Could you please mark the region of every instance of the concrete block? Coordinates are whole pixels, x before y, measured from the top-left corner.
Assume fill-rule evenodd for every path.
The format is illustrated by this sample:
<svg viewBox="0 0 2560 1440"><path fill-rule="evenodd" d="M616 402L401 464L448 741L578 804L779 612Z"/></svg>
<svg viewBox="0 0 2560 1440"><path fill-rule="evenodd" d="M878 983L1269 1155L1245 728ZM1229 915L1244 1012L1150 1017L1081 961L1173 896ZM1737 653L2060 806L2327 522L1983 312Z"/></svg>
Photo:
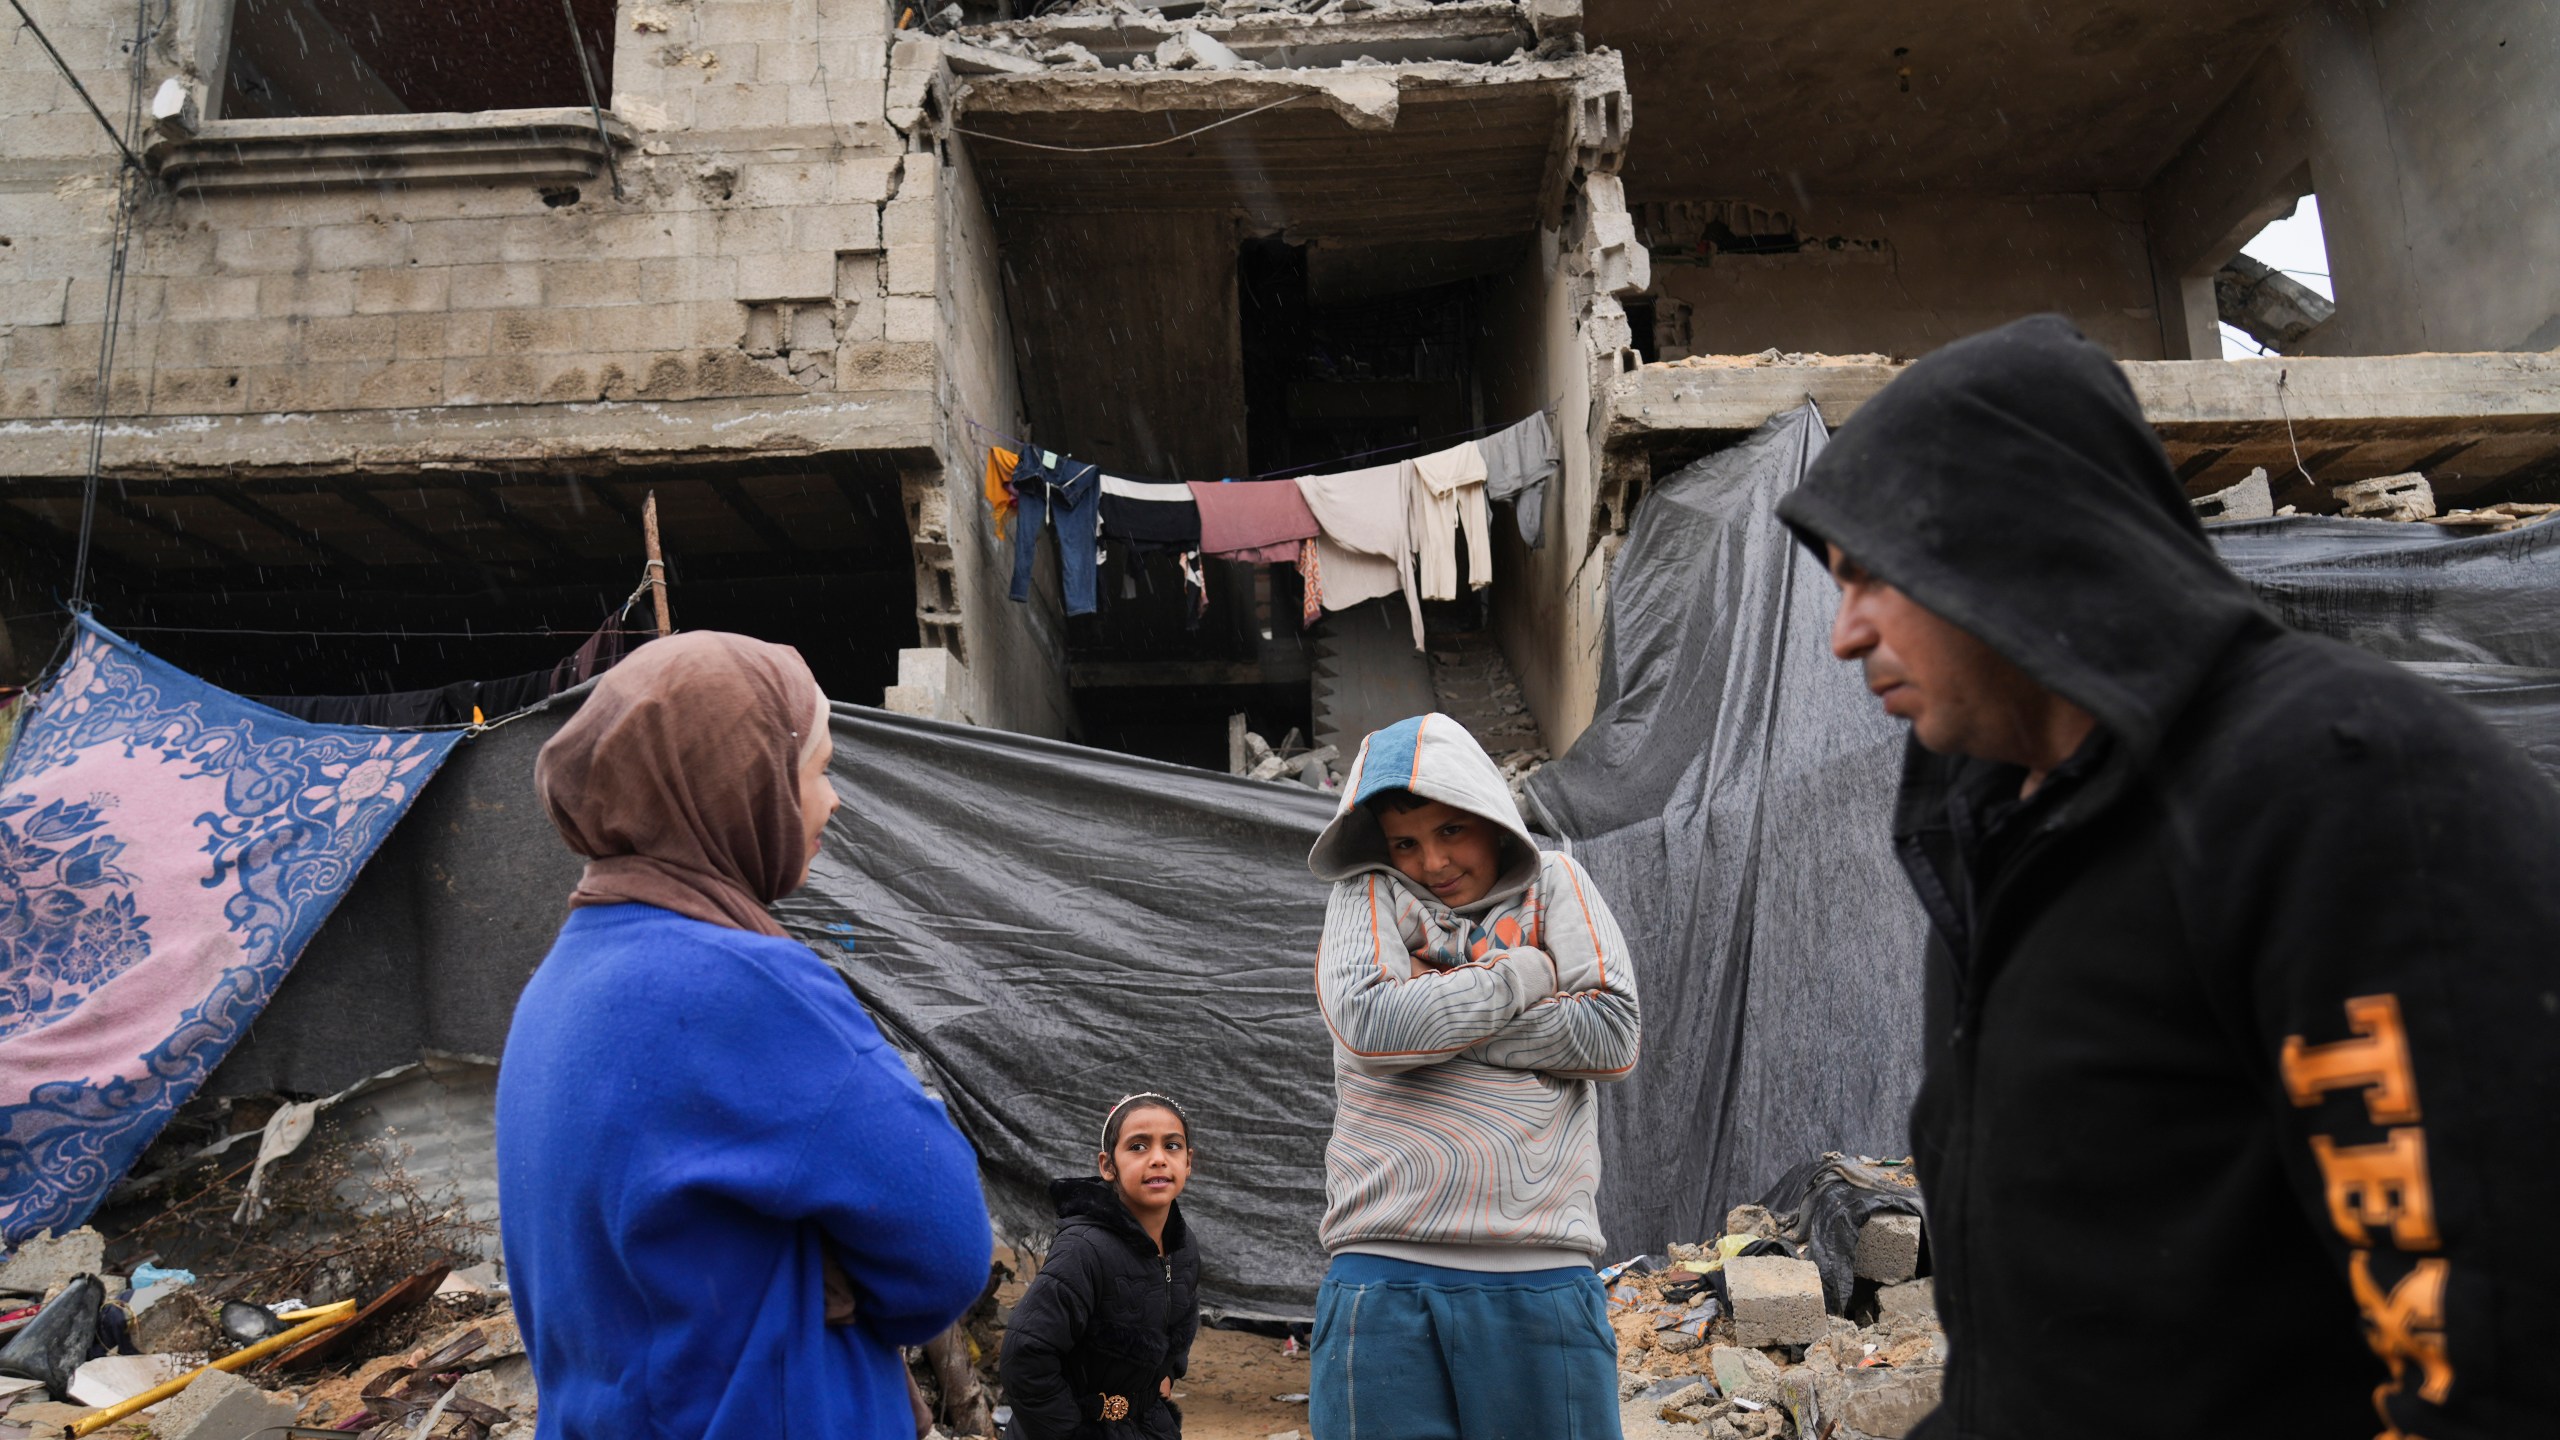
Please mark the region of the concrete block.
<svg viewBox="0 0 2560 1440"><path fill-rule="evenodd" d="M892 296L930 296L938 292L938 251L932 247L905 245L889 249L886 258L887 291Z"/></svg>
<svg viewBox="0 0 2560 1440"><path fill-rule="evenodd" d="M877 206L860 204L826 206L798 211L789 215L788 242L783 248L808 251L867 252L881 249L880 215Z"/></svg>
<svg viewBox="0 0 2560 1440"><path fill-rule="evenodd" d="M1923 1278L1885 1287L1877 1293L1880 1325L1897 1326L1921 1322L1936 1323L1933 1279Z"/></svg>
<svg viewBox="0 0 2560 1440"><path fill-rule="evenodd" d="M104 1239L94 1230L84 1226L65 1235L42 1235L24 1242L0 1270L0 1291L39 1295L84 1274L98 1274L103 1268Z"/></svg>
<svg viewBox="0 0 2560 1440"><path fill-rule="evenodd" d="M259 279L242 275L238 277L170 277L165 284L162 317L170 321L247 319L258 315Z"/></svg>
<svg viewBox="0 0 2560 1440"><path fill-rule="evenodd" d="M695 100L694 130L704 131L776 128L788 124L788 89L781 87L745 84L707 86Z"/></svg>
<svg viewBox="0 0 2560 1440"><path fill-rule="evenodd" d="M2201 520L2208 524L2223 521L2270 518L2275 514L2268 474L2264 467L2253 467L2249 475L2238 483L2204 496L2193 498L2190 503Z"/></svg>
<svg viewBox="0 0 2560 1440"><path fill-rule="evenodd" d="M435 405L442 400L446 361L439 359L398 362L374 371L357 382L355 400L361 408L415 408Z"/></svg>
<svg viewBox="0 0 2560 1440"><path fill-rule="evenodd" d="M227 274L277 274L306 268L305 232L287 228L242 228L227 227L213 232L215 264Z"/></svg>
<svg viewBox="0 0 2560 1440"><path fill-rule="evenodd" d="M447 307L450 297L448 272L441 269L403 269L366 271L358 277L354 308L357 314L376 314L440 310Z"/></svg>
<svg viewBox="0 0 2560 1440"><path fill-rule="evenodd" d="M236 413L246 408L248 393L241 369L160 369L151 374L151 406L154 412L176 414L207 414Z"/></svg>
<svg viewBox="0 0 2560 1440"><path fill-rule="evenodd" d="M353 272L336 272L272 274L260 276L258 286L258 306L263 315L307 318L352 316L357 278Z"/></svg>
<svg viewBox="0 0 2560 1440"><path fill-rule="evenodd" d="M1737 1344L1750 1347L1811 1344L1828 1333L1820 1272L1812 1262L1775 1256L1739 1257L1726 1262L1725 1269Z"/></svg>
<svg viewBox="0 0 2560 1440"><path fill-rule="evenodd" d="M733 295L749 303L780 300L832 298L836 277L836 260L832 250L750 256L739 259Z"/></svg>
<svg viewBox="0 0 2560 1440"><path fill-rule="evenodd" d="M0 326L61 326L67 321L70 280L64 279L0 282Z"/></svg>
<svg viewBox="0 0 2560 1440"><path fill-rule="evenodd" d="M822 205L832 201L835 190L832 166L821 161L795 161L780 163L751 163L744 166L736 188L737 198L747 205L757 207Z"/></svg>
<svg viewBox="0 0 2560 1440"><path fill-rule="evenodd" d="M396 354L396 321L390 316L372 315L312 318L302 321L299 328L300 357L307 362L330 363L389 360Z"/></svg>
<svg viewBox="0 0 2560 1440"><path fill-rule="evenodd" d="M343 363L308 363L252 369L246 382L250 389L250 409L263 412L321 411L347 408L358 376L366 371Z"/></svg>
<svg viewBox="0 0 2560 1440"><path fill-rule="evenodd" d="M941 44L941 59L957 74L1043 74L1048 67L1031 57L946 38Z"/></svg>
<svg viewBox="0 0 2560 1440"><path fill-rule="evenodd" d="M249 1440L294 1424L297 1413L295 1402L267 1392L229 1372L213 1371L202 1376L173 1398L158 1405L150 1429L154 1440Z"/></svg>
<svg viewBox="0 0 2560 1440"><path fill-rule="evenodd" d="M891 297L885 301L884 339L891 343L912 342L932 342L938 339L941 331L938 302L932 298Z"/></svg>
<svg viewBox="0 0 2560 1440"><path fill-rule="evenodd" d="M410 227L404 222L370 222L353 224L323 224L309 231L307 239L312 267L319 270L362 270L406 265L412 257Z"/></svg>
<svg viewBox="0 0 2560 1440"><path fill-rule="evenodd" d="M543 303L554 307L629 304L667 298L646 294L642 288L642 270L639 263L630 259L580 262L559 262L542 267Z"/></svg>
<svg viewBox="0 0 2560 1440"><path fill-rule="evenodd" d="M710 213L708 223L713 253L734 256L766 255L798 249L792 240L791 211L776 209L724 210Z"/></svg>
<svg viewBox="0 0 2560 1440"><path fill-rule="evenodd" d="M755 4L752 0L721 0L698 8L697 37L702 43L723 44L731 42L790 41L794 39L791 21L792 5L778 0Z"/></svg>
<svg viewBox="0 0 2560 1440"><path fill-rule="evenodd" d="M449 301L454 309L513 309L538 305L541 300L540 266L529 263L454 266L448 271Z"/></svg>
<svg viewBox="0 0 2560 1440"><path fill-rule="evenodd" d="M1916 1274L1923 1227L1920 1216L1888 1213L1872 1216L1860 1229L1853 1263L1856 1276L1887 1286L1908 1281Z"/></svg>
<svg viewBox="0 0 2560 1440"><path fill-rule="evenodd" d="M2422 520L2436 515L2437 508L2431 485L2422 473L2413 471L2332 487L2332 494L2342 505L2344 514L2352 517L2404 521Z"/></svg>

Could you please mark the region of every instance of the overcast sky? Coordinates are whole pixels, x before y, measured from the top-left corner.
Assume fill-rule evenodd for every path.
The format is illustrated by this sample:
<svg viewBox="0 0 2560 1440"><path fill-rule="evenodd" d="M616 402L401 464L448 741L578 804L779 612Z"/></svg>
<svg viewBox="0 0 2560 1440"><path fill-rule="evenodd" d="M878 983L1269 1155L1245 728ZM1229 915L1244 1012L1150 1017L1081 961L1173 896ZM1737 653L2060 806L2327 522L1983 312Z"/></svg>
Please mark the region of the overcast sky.
<svg viewBox="0 0 2560 1440"><path fill-rule="evenodd" d="M2273 222L2243 247L2243 253L2287 274L2323 296L2334 299L2316 197L2306 196L2301 200L2293 216ZM2266 353L2243 332L2226 323L2221 325L2224 358L2243 358Z"/></svg>

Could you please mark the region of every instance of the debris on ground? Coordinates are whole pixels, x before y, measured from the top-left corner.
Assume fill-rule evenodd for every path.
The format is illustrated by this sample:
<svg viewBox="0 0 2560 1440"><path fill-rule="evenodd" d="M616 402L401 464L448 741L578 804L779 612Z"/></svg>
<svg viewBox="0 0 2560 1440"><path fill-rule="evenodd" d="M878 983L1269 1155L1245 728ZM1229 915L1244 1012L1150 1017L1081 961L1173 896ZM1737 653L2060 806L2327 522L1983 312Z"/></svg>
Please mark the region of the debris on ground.
<svg viewBox="0 0 2560 1440"><path fill-rule="evenodd" d="M2560 510L2560 504L2542 503L2505 502L2475 509L2459 509L2427 518L2429 523L2448 528L2482 530L2488 533L2500 533L2537 522Z"/></svg>
<svg viewBox="0 0 2560 1440"><path fill-rule="evenodd" d="M103 1208L96 1226L25 1242L0 1270L0 1368L19 1377L0 1384L0 1435L70 1432L110 1440L242 1440L300 1424L373 1440L481 1440L530 1436L537 1405L531 1377L490 1232L453 1192L423 1190L405 1168L406 1151L380 1142L351 1142L333 1127L291 1156L272 1158L260 1180L264 1203L244 1205L252 1167L193 1137L172 1140L142 1197ZM224 1122L254 1138L268 1117L247 1105Z"/></svg>
<svg viewBox="0 0 2560 1440"><path fill-rule="evenodd" d="M2368 479L2332 487L2332 494L2348 517L2406 522L2430 519L2438 513L2431 485L2422 473L2414 471Z"/></svg>
<svg viewBox="0 0 2560 1440"><path fill-rule="evenodd" d="M1601 1271L1618 1345L1623 1432L1631 1440L1899 1440L1938 1404L1946 1348L1926 1268L1925 1239L1907 1163L1829 1155L1789 1173L1766 1203L1734 1207L1719 1237L1622 1262ZM1837 1254L1851 1283L1830 1285L1828 1261Z"/></svg>
<svg viewBox="0 0 2560 1440"><path fill-rule="evenodd" d="M1276 746L1260 734L1244 729L1241 714L1230 719L1229 773L1260 781L1298 784L1310 789L1326 792L1338 791L1348 764L1335 745L1308 746L1301 743L1301 732L1292 728Z"/></svg>

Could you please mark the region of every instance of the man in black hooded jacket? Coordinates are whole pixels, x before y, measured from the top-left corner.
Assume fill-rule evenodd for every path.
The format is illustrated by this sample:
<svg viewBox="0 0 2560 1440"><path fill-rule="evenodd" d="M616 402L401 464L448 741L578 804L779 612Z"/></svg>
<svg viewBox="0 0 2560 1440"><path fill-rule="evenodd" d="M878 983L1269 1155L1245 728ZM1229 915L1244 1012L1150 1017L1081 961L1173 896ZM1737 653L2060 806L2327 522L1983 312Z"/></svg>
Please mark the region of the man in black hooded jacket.
<svg viewBox="0 0 2560 1440"><path fill-rule="evenodd" d="M1914 364L1844 427L1779 513L1830 565L1843 594L1832 644L1914 728L1893 824L1896 845L1931 920L1925 1024L1927 1073L1912 1119L1951 1363L1928 1437L2406 1434L2436 1440L2552 1433L2560 1424L2560 1370L2544 1338L2560 1260L2546 1233L2560 1155L2560 790L2455 701L2386 661L2279 626L2213 554L2119 368L2058 317L2038 317L1954 344Z"/></svg>

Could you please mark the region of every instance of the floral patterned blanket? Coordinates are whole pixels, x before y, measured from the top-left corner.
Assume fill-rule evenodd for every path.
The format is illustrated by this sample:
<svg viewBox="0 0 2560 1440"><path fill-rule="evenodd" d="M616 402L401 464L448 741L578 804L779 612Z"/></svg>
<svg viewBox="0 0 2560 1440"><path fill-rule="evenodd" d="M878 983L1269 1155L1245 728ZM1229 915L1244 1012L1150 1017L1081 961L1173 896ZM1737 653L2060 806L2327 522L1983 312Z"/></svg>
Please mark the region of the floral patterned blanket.
<svg viewBox="0 0 2560 1440"><path fill-rule="evenodd" d="M295 719L196 680L83 617L69 662L26 703L19 735L0 773L0 1239L12 1246L40 1232L77 1227L245 1032L322 922L462 734L325 726Z"/></svg>

